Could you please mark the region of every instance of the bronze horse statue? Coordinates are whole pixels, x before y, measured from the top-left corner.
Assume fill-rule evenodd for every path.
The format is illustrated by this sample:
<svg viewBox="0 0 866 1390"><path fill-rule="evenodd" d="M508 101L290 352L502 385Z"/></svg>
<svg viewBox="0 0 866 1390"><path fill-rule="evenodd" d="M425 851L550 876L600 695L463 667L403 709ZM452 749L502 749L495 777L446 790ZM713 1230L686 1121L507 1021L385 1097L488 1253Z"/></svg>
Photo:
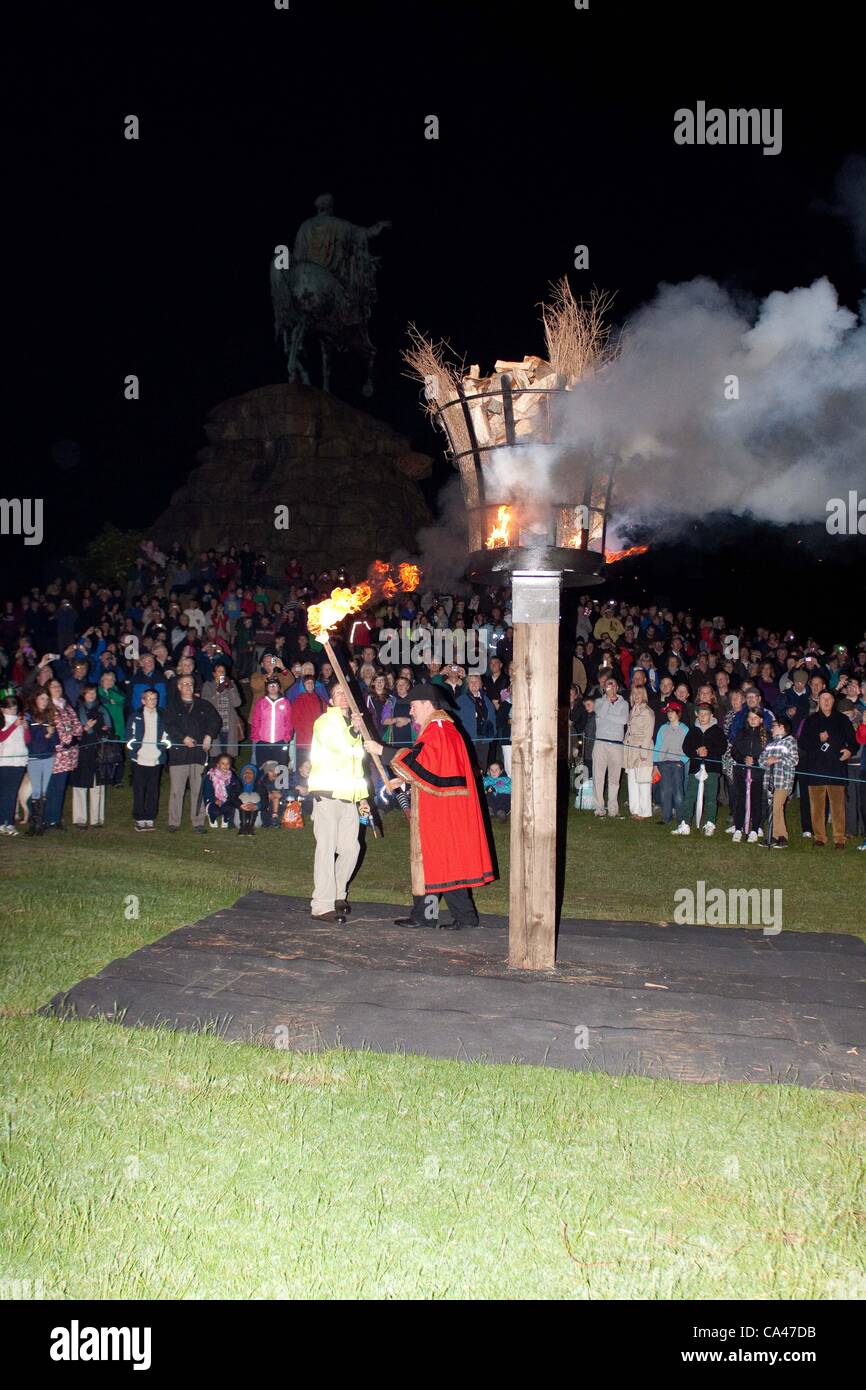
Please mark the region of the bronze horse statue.
<svg viewBox="0 0 866 1390"><path fill-rule="evenodd" d="M322 365L322 387L327 392L330 387L331 358L334 351L359 353L366 362L367 376L362 390L365 397L372 394L375 350L368 332L369 315L376 298L375 275L377 260L369 253L368 241L392 224L383 221L365 229L333 216L333 201L329 194L316 199L316 215L302 224L296 236L293 253L285 269L271 261L271 292L274 311L275 336L285 352L289 380L311 384L303 354L305 340L310 333L318 339Z"/></svg>

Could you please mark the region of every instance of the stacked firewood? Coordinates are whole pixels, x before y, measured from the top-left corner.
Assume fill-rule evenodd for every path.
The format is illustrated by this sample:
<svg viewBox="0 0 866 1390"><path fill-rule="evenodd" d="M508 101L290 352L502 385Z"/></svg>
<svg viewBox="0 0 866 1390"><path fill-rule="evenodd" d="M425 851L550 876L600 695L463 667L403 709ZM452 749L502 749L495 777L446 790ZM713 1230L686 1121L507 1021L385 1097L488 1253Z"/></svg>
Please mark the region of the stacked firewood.
<svg viewBox="0 0 866 1390"><path fill-rule="evenodd" d="M550 438L551 416L551 401L548 392L568 385L562 378L558 378L551 364L539 356L525 356L522 361L496 360L492 375L482 377L479 366L474 364L461 380L478 444L482 446L498 445L508 443L503 395L503 377L507 378L511 388L515 439L523 439L537 435L546 440Z"/></svg>

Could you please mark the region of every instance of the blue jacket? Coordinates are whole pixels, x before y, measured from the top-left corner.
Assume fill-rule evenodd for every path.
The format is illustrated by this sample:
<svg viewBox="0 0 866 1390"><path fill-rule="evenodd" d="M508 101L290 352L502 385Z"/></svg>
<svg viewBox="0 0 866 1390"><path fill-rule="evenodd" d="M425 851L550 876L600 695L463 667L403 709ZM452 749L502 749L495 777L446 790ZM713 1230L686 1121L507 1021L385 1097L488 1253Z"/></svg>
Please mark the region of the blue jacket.
<svg viewBox="0 0 866 1390"><path fill-rule="evenodd" d="M473 698L468 690L464 690L457 701L457 709L460 722L471 741L478 739L493 739L496 735L496 711L489 697L482 692L481 697L484 702L484 722L480 731L477 731L476 706Z"/></svg>
<svg viewBox="0 0 866 1390"><path fill-rule="evenodd" d="M127 724L127 745L132 761L137 762L137 754L142 745L144 738L144 713L143 708L130 713ZM157 740L159 747L158 763L163 764L166 759L166 752L171 743L165 727L162 711L157 708Z"/></svg>

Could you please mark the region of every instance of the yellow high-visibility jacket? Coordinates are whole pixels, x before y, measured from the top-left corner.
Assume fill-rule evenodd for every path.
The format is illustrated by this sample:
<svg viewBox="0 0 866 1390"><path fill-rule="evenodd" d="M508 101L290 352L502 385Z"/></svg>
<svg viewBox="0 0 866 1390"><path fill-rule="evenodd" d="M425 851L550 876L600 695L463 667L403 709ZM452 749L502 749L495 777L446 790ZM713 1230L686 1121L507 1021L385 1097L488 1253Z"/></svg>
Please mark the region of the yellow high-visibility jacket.
<svg viewBox="0 0 866 1390"><path fill-rule="evenodd" d="M331 706L314 723L310 755L311 769L308 784L310 792L327 792L337 799L354 802L364 799L369 794L363 768L364 751L362 737L355 734L339 708Z"/></svg>

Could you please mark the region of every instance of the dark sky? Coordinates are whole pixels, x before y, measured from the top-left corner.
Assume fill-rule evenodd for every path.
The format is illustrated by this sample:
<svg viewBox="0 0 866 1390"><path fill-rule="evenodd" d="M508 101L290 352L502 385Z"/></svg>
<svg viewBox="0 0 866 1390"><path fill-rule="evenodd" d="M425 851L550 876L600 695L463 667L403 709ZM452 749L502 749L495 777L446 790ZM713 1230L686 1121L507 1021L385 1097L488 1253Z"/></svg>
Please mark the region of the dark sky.
<svg viewBox="0 0 866 1390"><path fill-rule="evenodd" d="M398 357L410 319L483 364L541 348L537 305L551 281L571 269L574 244L590 245L591 271L571 274L573 287L614 289L622 318L651 296L659 282L705 274L757 298L828 274L849 307L855 308L864 284L847 224L831 212L834 177L847 156L863 147L862 38L847 7L808 7L804 24L788 6L619 4L593 0L585 13L566 0L531 4L291 1L287 13L262 0L233 5L51 7L30 17L6 83L14 117L8 175L6 317L14 357L6 413L6 474L39 481L46 503L46 554L75 551L109 518L126 527L148 524L193 464L205 413L221 399L282 378L285 369L273 339L267 263L275 243L288 242L322 190L334 193L337 212L359 223L393 220L375 247L382 257L372 334L379 350L376 393L369 407L429 452L438 448ZM674 110L702 99L721 106L783 107L785 144L777 158L741 148L683 149L672 140ZM360 405L360 363L339 370L337 392ZM142 401L123 401L123 377L133 371L141 377ZM123 117L140 116L141 141L123 139ZM440 117L440 140L423 139L427 114Z"/></svg>

